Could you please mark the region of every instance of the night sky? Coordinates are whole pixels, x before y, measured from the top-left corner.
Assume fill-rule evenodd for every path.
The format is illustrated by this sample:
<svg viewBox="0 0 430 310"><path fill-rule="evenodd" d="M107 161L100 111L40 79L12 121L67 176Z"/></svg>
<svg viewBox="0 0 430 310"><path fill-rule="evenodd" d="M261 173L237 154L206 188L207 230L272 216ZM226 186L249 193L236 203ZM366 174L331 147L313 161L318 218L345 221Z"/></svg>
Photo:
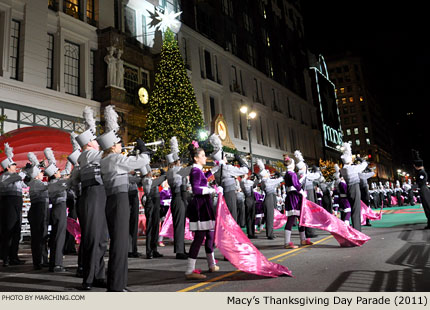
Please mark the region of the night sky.
<svg viewBox="0 0 430 310"><path fill-rule="evenodd" d="M428 76L430 65L430 48L428 42L430 28L426 11L420 2L364 1L341 1L301 0L307 45L314 54L321 54L326 57L332 54L340 54L350 51L355 54L363 57L367 70L371 72L371 76L367 77L377 100L383 107L384 115L392 127L390 131L396 137L395 141L399 149L400 161L407 166L411 163L411 147L419 150L426 166L430 167L430 145L428 136L430 125L430 115L424 111L429 103L430 80ZM413 117L407 117L406 112L414 112ZM412 3L414 7L406 7Z"/></svg>

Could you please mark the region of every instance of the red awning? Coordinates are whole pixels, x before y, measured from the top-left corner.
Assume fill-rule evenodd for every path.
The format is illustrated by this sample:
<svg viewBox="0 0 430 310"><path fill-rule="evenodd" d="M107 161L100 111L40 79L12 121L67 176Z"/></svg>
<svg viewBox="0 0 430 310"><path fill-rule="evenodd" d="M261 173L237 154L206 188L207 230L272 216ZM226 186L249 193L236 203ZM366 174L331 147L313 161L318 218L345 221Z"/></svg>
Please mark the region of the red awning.
<svg viewBox="0 0 430 310"><path fill-rule="evenodd" d="M57 162L57 167L64 170L67 160L67 156L71 154L73 150L70 140L70 133L62 130L48 127L38 126L34 127L26 127L8 132L0 137L0 162L5 159L4 148L4 143L8 143L13 149L14 158L13 159L17 164L18 167L24 167L29 162L27 158L28 152L33 152L39 160L46 160L43 152L46 147L51 147Z"/></svg>

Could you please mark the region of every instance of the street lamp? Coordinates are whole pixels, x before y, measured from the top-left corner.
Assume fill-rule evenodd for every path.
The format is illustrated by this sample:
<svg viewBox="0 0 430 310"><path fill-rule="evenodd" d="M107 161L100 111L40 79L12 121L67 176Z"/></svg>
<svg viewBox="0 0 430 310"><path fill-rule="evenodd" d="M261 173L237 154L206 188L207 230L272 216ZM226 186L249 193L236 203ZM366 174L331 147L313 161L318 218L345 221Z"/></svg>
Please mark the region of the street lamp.
<svg viewBox="0 0 430 310"><path fill-rule="evenodd" d="M251 172L253 172L253 162L252 158L251 131L251 119L253 119L257 116L256 112L252 111L251 110L248 114L248 107L245 105L244 105L240 107L240 112L246 115L247 125L247 129L249 141L249 150L250 156Z"/></svg>

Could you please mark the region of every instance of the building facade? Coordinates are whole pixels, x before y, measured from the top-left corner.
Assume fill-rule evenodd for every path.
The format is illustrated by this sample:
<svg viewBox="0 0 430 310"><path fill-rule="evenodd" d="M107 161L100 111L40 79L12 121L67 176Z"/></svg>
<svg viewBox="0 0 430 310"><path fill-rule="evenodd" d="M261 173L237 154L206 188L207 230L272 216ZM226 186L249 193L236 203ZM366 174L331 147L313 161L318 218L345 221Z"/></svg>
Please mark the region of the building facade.
<svg viewBox="0 0 430 310"><path fill-rule="evenodd" d="M136 91L141 85L148 89L150 95L162 41L162 34L153 27L155 10L182 11L182 26L177 36L180 48L208 130L212 131L216 115L222 114L227 124L232 142L240 152L249 153L246 117L238 111L242 105L246 105L258 114L251 122L252 148L253 154L271 162L282 159L282 154L300 149L307 160L317 162L322 155L321 131L317 127L318 110L311 102L308 81L304 75L308 65L299 1L241 0L184 1L166 0L103 0L103 5L96 0L0 0L0 57L2 61L0 71L0 111L8 118L1 124L4 132L31 125L51 126L70 131L82 131L82 110L87 105L93 106L99 117L105 105L114 104L119 112L125 137L133 141L143 129L147 108L139 102ZM108 57L111 50L115 51L112 56L122 59L123 79L114 86L108 83Z"/></svg>
<svg viewBox="0 0 430 310"><path fill-rule="evenodd" d="M388 124L382 114L381 108L366 82L366 70L361 58L350 55L341 57L334 57L327 59L327 65L331 79L336 86L337 99L340 113L345 141L351 144L353 153L362 157L369 157L369 161L377 166L376 174L376 178L380 180L394 180L394 172L391 145L392 136L390 132Z"/></svg>

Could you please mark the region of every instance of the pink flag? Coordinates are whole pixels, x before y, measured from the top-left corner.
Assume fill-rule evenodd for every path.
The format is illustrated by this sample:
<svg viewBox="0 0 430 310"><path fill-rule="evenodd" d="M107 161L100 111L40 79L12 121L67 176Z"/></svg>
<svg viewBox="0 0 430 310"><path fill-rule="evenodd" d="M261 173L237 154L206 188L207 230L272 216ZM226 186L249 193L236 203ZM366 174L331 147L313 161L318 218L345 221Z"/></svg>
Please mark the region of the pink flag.
<svg viewBox="0 0 430 310"><path fill-rule="evenodd" d="M274 222L273 229L278 229L284 227L287 221L287 216L284 214L283 214L276 209L274 209Z"/></svg>
<svg viewBox="0 0 430 310"><path fill-rule="evenodd" d="M304 198L302 204L300 220L300 225L302 226L320 229L330 232L340 245L341 247L360 246L362 245L370 239L370 237L362 233L350 226L345 224L344 222L328 212L323 208L316 204Z"/></svg>
<svg viewBox="0 0 430 310"><path fill-rule="evenodd" d="M67 217L67 230L75 239L75 240L78 244L80 243L81 235L81 231L79 222L73 218Z"/></svg>
<svg viewBox="0 0 430 310"><path fill-rule="evenodd" d="M382 208L381 208L379 213L376 213L362 201L361 202L361 224L364 225L366 224L366 219L373 220L381 220L382 216Z"/></svg>
<svg viewBox="0 0 430 310"><path fill-rule="evenodd" d="M219 193L217 207L217 213L215 235L215 244L223 255L229 260L232 265L241 271L253 274L269 277L276 277L282 275L292 276L291 271L285 266L268 261L266 257L253 245L233 218L230 213L224 199L223 195Z"/></svg>
<svg viewBox="0 0 430 310"><path fill-rule="evenodd" d="M173 240L174 238L173 217L172 218L171 208L169 207L159 235L160 236L169 238ZM188 240L192 240L195 238L194 237L191 231L190 233L189 226L189 220L190 219L186 218L186 223L185 227L184 238Z"/></svg>

